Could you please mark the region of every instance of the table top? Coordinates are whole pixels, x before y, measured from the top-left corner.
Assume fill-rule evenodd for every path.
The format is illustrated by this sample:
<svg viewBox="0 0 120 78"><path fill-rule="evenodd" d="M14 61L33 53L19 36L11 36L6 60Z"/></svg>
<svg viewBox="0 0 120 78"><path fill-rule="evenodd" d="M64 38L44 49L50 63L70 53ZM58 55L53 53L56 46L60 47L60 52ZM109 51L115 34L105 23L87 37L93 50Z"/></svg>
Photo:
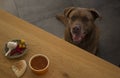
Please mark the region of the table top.
<svg viewBox="0 0 120 78"><path fill-rule="evenodd" d="M27 65L31 56L38 53L46 55L50 60L50 64L48 72L46 74L38 76L31 72L31 71L28 66L27 69L22 78L63 78L120 78L120 69L116 66L97 57L75 46L43 30L39 28L16 17L2 10L0 10L0 53L0 77L3 78L7 78L11 77L12 78L17 78L11 69L12 64L16 63L15 62L20 60L23 59L27 61ZM24 56L17 59L9 59L4 56L2 52L4 51L4 46L7 41L15 39L23 39L26 41L28 48L27 52Z"/></svg>

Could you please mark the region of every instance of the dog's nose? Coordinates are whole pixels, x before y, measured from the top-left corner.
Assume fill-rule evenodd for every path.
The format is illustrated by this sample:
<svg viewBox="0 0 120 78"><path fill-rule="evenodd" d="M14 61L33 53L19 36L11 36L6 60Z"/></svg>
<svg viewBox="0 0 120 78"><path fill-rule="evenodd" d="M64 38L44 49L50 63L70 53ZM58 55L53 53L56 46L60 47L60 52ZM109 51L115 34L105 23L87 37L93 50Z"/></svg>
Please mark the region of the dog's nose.
<svg viewBox="0 0 120 78"><path fill-rule="evenodd" d="M75 34L76 34L80 32L80 27L77 26L73 28L72 32Z"/></svg>

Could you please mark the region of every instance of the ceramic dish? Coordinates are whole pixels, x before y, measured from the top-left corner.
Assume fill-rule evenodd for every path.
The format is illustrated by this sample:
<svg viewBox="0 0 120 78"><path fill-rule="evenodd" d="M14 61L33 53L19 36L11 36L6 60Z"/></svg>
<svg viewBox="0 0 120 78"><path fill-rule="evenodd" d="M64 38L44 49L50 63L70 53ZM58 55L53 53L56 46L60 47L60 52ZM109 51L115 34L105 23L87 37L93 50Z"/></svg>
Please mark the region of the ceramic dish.
<svg viewBox="0 0 120 78"><path fill-rule="evenodd" d="M26 49L26 42L25 44L24 40L12 40L12 42L17 42L18 45L17 48L13 49L6 57L11 58L18 58L22 56L27 52ZM6 52L10 49L7 48L7 42L5 45L4 51L5 49L4 54L5 56ZM20 46L24 46L24 48L19 48ZM19 50L19 51L18 52L18 50Z"/></svg>

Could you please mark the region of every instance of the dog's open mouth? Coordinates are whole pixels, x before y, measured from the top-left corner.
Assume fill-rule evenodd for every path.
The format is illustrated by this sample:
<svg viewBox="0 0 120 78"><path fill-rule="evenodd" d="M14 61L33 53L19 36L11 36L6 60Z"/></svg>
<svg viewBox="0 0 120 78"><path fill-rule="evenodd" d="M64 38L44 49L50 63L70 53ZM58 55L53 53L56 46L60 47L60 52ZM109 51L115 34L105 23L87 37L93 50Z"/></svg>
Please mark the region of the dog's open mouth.
<svg viewBox="0 0 120 78"><path fill-rule="evenodd" d="M79 43L84 39L85 35L83 28L78 25L72 28L71 29L71 36L74 43Z"/></svg>
<svg viewBox="0 0 120 78"><path fill-rule="evenodd" d="M73 42L78 43L80 43L84 38L85 34L79 33L80 34L76 34L72 33L72 38Z"/></svg>

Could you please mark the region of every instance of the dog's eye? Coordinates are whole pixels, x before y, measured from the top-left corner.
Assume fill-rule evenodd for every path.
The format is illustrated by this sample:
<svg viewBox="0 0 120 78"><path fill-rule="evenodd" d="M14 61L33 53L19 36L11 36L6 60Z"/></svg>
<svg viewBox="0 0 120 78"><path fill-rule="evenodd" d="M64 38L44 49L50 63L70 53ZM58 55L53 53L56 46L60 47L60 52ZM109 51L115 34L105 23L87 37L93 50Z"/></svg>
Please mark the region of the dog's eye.
<svg viewBox="0 0 120 78"><path fill-rule="evenodd" d="M88 22L90 20L86 17L82 17L82 21L84 22Z"/></svg>
<svg viewBox="0 0 120 78"><path fill-rule="evenodd" d="M79 17L75 16L72 16L71 19L73 21L74 21Z"/></svg>

